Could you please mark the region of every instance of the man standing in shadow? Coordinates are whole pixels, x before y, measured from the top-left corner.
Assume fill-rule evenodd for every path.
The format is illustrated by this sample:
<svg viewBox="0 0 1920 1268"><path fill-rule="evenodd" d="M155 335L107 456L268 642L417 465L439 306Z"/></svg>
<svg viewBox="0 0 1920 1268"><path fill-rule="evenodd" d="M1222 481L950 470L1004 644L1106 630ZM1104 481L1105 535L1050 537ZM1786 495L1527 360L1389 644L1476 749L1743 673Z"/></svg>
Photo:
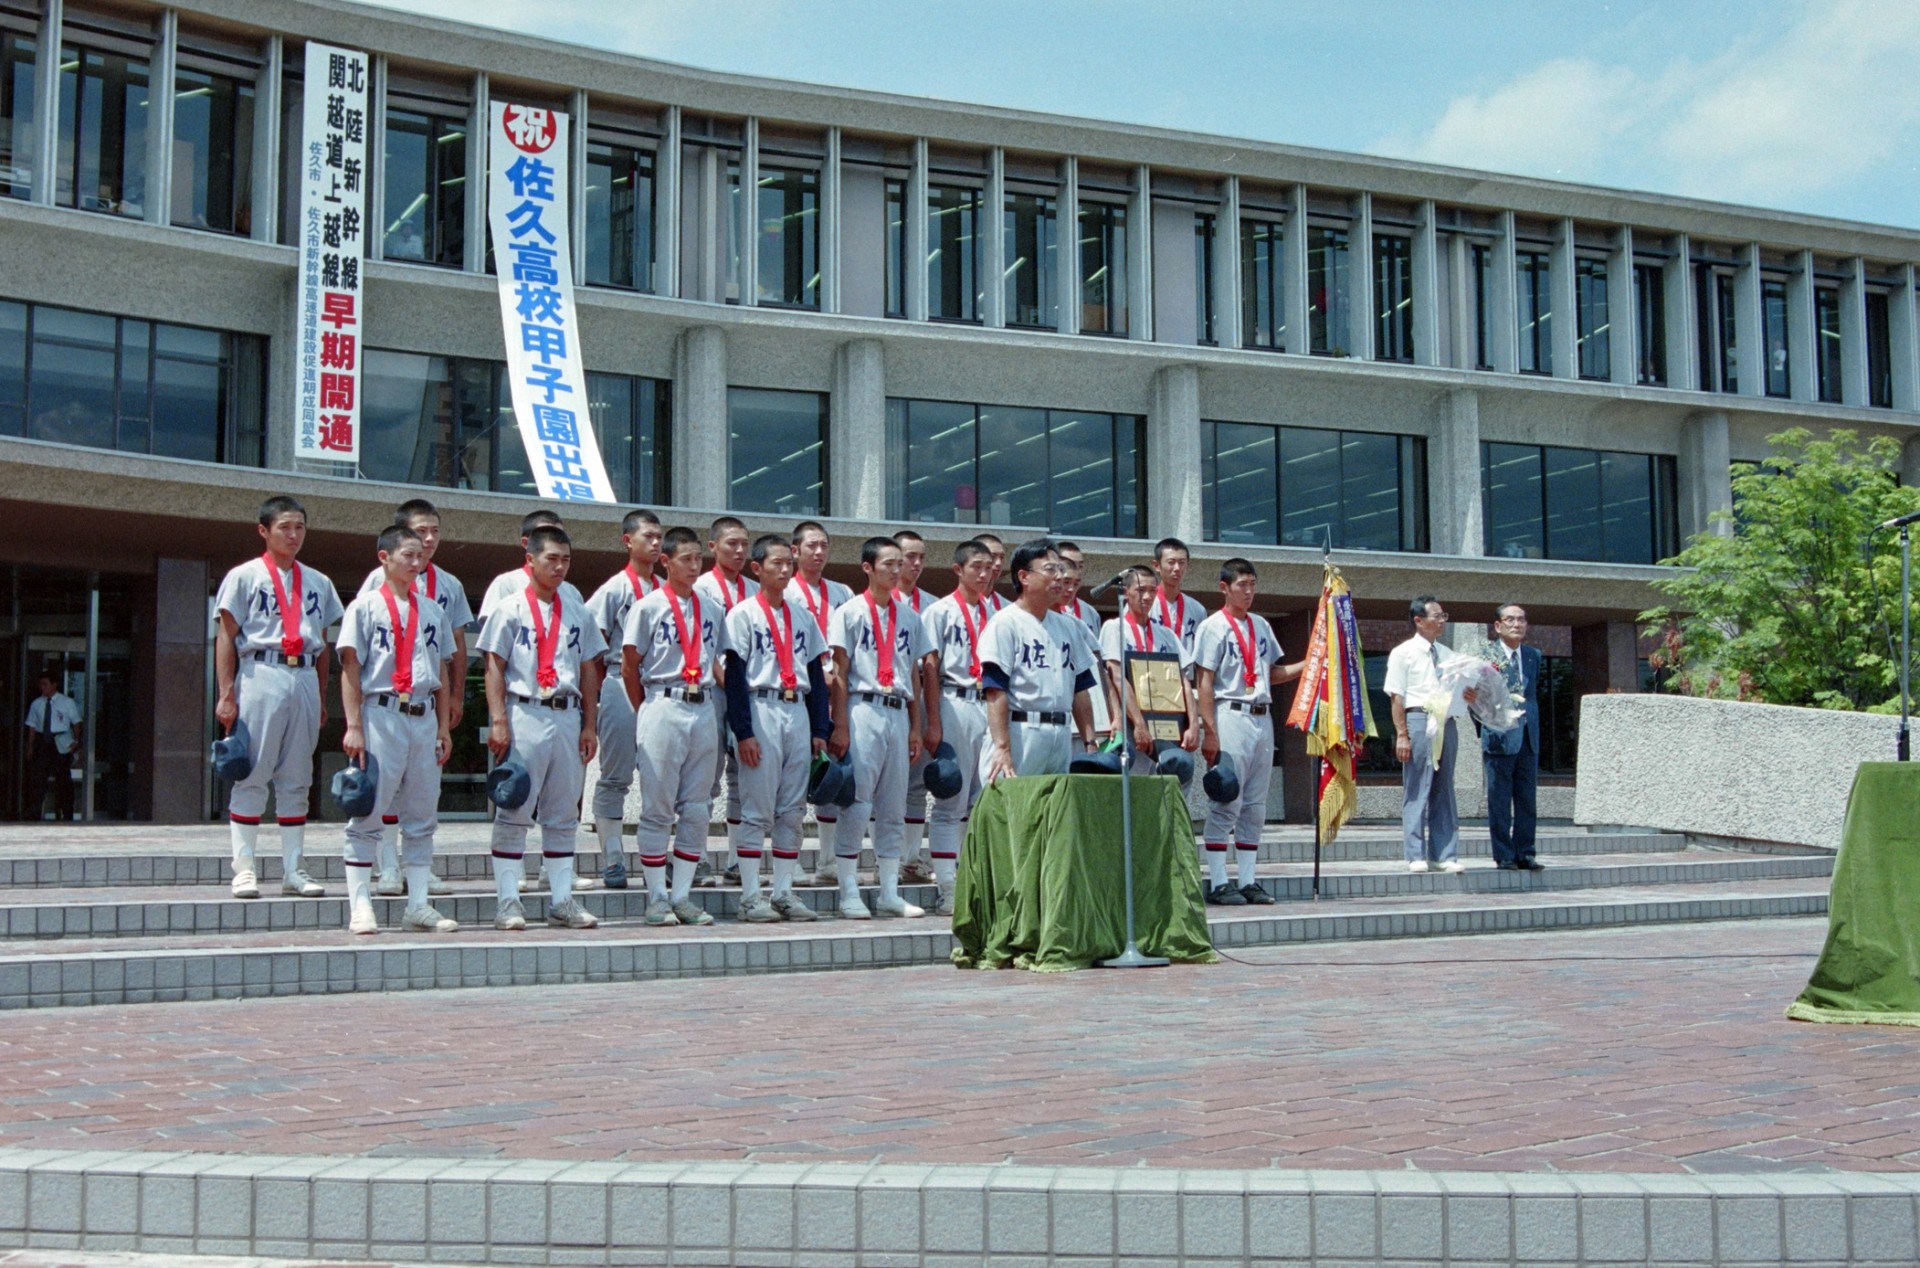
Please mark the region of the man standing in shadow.
<svg viewBox="0 0 1920 1268"><path fill-rule="evenodd" d="M1537 772L1540 741L1540 713L1537 691L1542 661L1539 651L1524 644L1529 629L1527 613L1519 604L1505 603L1496 610L1495 632L1498 640L1490 657L1504 675L1509 693L1524 710L1524 721L1506 731L1482 731L1491 847L1498 870L1543 871L1535 856Z"/></svg>

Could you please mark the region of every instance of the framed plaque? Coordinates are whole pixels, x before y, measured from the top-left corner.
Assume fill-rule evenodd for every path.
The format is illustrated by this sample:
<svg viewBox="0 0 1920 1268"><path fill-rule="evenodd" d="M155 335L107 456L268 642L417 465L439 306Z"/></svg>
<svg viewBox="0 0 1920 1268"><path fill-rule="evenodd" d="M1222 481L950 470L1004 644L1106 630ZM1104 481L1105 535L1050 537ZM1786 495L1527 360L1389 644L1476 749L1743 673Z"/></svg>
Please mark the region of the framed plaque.
<svg viewBox="0 0 1920 1268"><path fill-rule="evenodd" d="M1134 699L1155 739L1178 742L1187 724L1180 659L1177 653L1128 651L1125 662Z"/></svg>

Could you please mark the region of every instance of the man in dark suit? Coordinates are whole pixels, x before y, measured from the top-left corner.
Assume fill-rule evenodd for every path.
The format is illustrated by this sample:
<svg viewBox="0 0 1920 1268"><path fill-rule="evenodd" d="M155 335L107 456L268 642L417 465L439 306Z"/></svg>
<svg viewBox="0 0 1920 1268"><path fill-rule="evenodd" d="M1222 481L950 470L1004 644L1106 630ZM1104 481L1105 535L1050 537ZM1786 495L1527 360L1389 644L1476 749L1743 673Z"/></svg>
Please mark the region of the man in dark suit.
<svg viewBox="0 0 1920 1268"><path fill-rule="evenodd" d="M1492 661L1503 670L1510 694L1524 707L1524 722L1506 731L1482 731L1491 843L1497 869L1543 871L1535 856L1537 770L1540 741L1540 710L1537 693L1542 661L1538 650L1524 645L1529 626L1525 609L1510 602L1496 609L1495 633L1499 641L1493 649Z"/></svg>

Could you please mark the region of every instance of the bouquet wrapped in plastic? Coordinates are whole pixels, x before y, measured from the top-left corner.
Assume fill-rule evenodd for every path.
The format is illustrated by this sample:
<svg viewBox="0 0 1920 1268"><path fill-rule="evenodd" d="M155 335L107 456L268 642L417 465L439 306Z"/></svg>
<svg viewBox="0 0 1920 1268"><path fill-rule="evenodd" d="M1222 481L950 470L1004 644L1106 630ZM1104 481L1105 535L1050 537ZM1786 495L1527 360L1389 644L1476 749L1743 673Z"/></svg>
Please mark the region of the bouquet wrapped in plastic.
<svg viewBox="0 0 1920 1268"><path fill-rule="evenodd" d="M1521 724L1525 717L1525 701L1510 692L1504 673L1499 667L1481 657L1459 654L1442 663L1439 672L1439 687L1427 700L1425 715L1434 766L1438 769L1442 755L1442 736L1447 721L1453 717L1470 718L1489 730L1504 731Z"/></svg>

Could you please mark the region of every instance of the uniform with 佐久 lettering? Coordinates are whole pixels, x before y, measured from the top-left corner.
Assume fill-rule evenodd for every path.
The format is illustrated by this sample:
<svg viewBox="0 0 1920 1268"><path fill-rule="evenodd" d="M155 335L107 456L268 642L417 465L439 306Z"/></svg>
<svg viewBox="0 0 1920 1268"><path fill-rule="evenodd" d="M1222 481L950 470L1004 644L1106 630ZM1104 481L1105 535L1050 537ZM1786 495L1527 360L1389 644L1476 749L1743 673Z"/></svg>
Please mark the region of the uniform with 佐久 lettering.
<svg viewBox="0 0 1920 1268"><path fill-rule="evenodd" d="M1128 611L1123 610L1120 616L1106 621L1100 632L1099 642L1102 661L1116 666L1116 673L1123 664L1123 652L1172 655L1177 657L1183 677L1191 674L1193 663L1188 648L1169 627L1150 618L1143 622L1135 622ZM1157 765L1153 754L1135 747L1129 730L1128 743L1132 773L1142 775L1153 774ZM1124 698L1120 718L1115 727L1125 728ZM1098 690L1104 695L1104 683Z"/></svg>
<svg viewBox="0 0 1920 1268"><path fill-rule="evenodd" d="M362 699L360 723L366 751L377 762L374 810L347 823L344 861L349 868L374 868L385 817L398 817L403 868L429 867L436 825L441 773L436 751L439 724L434 702L453 652L452 635L440 603L422 597L420 581L409 592L394 593L382 585L356 598L343 617L336 647L355 653ZM402 673L402 647L409 655Z"/></svg>
<svg viewBox="0 0 1920 1268"><path fill-rule="evenodd" d="M1212 672L1215 721L1221 753L1231 758L1240 784L1240 799L1227 805L1209 801L1203 836L1210 866L1218 859L1219 883L1224 883L1224 857L1231 846L1240 856L1241 884L1251 884L1265 818L1274 749L1271 674L1283 651L1266 618L1250 612L1242 619L1225 608L1202 620L1193 639L1193 667Z"/></svg>
<svg viewBox="0 0 1920 1268"><path fill-rule="evenodd" d="M1149 608L1151 619L1173 630L1189 653L1193 652L1199 624L1207 618L1207 610L1201 603L1185 593L1171 597L1162 589L1157 589Z"/></svg>
<svg viewBox="0 0 1920 1268"><path fill-rule="evenodd" d="M758 766L739 765L741 821L731 832L735 853L744 861L757 861L770 834L776 865L774 895L790 894L792 864L799 858L803 817L813 739L826 739L830 729L821 659L828 654L825 635L799 603L776 604L758 595L732 609L726 618L727 700L730 726L736 743L754 738L761 752ZM757 862L746 898L758 893Z"/></svg>
<svg viewBox="0 0 1920 1268"><path fill-rule="evenodd" d="M592 793L592 814L595 822L623 822L626 799L634 777L636 715L621 681L622 639L627 615L636 602L663 586L658 577L640 574L630 563L604 582L585 604L608 646L597 717L599 774ZM611 862L617 842L601 841L601 848Z"/></svg>
<svg viewBox="0 0 1920 1268"><path fill-rule="evenodd" d="M720 756L710 790L710 799L717 799L721 792L721 771L726 774L726 791L725 816L730 827L740 821L739 769L726 722L724 699L716 692L713 708L714 721ZM729 580L717 567L705 571L694 583L694 591L722 622L733 609L759 593L759 583L743 575Z"/></svg>
<svg viewBox="0 0 1920 1268"><path fill-rule="evenodd" d="M653 898L667 899L665 871L671 841L674 858L674 899L685 899L681 873L688 878L704 854L711 807L711 789L718 758L718 738L713 725L715 668L726 641L721 611L696 592L682 599L669 587L654 591L629 608L621 638L622 647L635 649L644 695L637 712L635 758L642 799L635 842Z"/></svg>
<svg viewBox="0 0 1920 1268"><path fill-rule="evenodd" d="M909 701L916 696L916 664L930 649L922 623L907 602L891 596L884 604L867 591L833 612L828 633L829 646L847 655L849 755L855 778L855 802L841 813L834 843L838 859L857 859L870 821L876 858L897 860L901 857L909 760Z"/></svg>
<svg viewBox="0 0 1920 1268"><path fill-rule="evenodd" d="M531 568L524 564L519 568L500 574L493 579L484 593L477 615L483 624L502 601L520 596L531 583ZM585 605L582 594L571 581L562 581L558 592L570 598L577 604Z"/></svg>
<svg viewBox="0 0 1920 1268"><path fill-rule="evenodd" d="M942 739L953 747L962 777L961 791L953 797L933 800L928 833L930 851L939 872L941 861L959 858L968 820L981 787L980 768L989 740L979 655L993 606L988 602L971 603L958 591L928 606L923 619L928 642L939 657L941 691L940 700L925 702L925 707L940 709Z"/></svg>
<svg viewBox="0 0 1920 1268"><path fill-rule="evenodd" d="M990 620L983 634L980 657L984 685L1006 692L1009 708L1009 741L1015 774L1066 774L1075 738L1072 710L1076 694L1093 688L1098 655L1092 631L1083 622L1050 609L1038 620L1018 604L1008 604ZM983 748L979 775L983 785L993 756L991 742Z"/></svg>

